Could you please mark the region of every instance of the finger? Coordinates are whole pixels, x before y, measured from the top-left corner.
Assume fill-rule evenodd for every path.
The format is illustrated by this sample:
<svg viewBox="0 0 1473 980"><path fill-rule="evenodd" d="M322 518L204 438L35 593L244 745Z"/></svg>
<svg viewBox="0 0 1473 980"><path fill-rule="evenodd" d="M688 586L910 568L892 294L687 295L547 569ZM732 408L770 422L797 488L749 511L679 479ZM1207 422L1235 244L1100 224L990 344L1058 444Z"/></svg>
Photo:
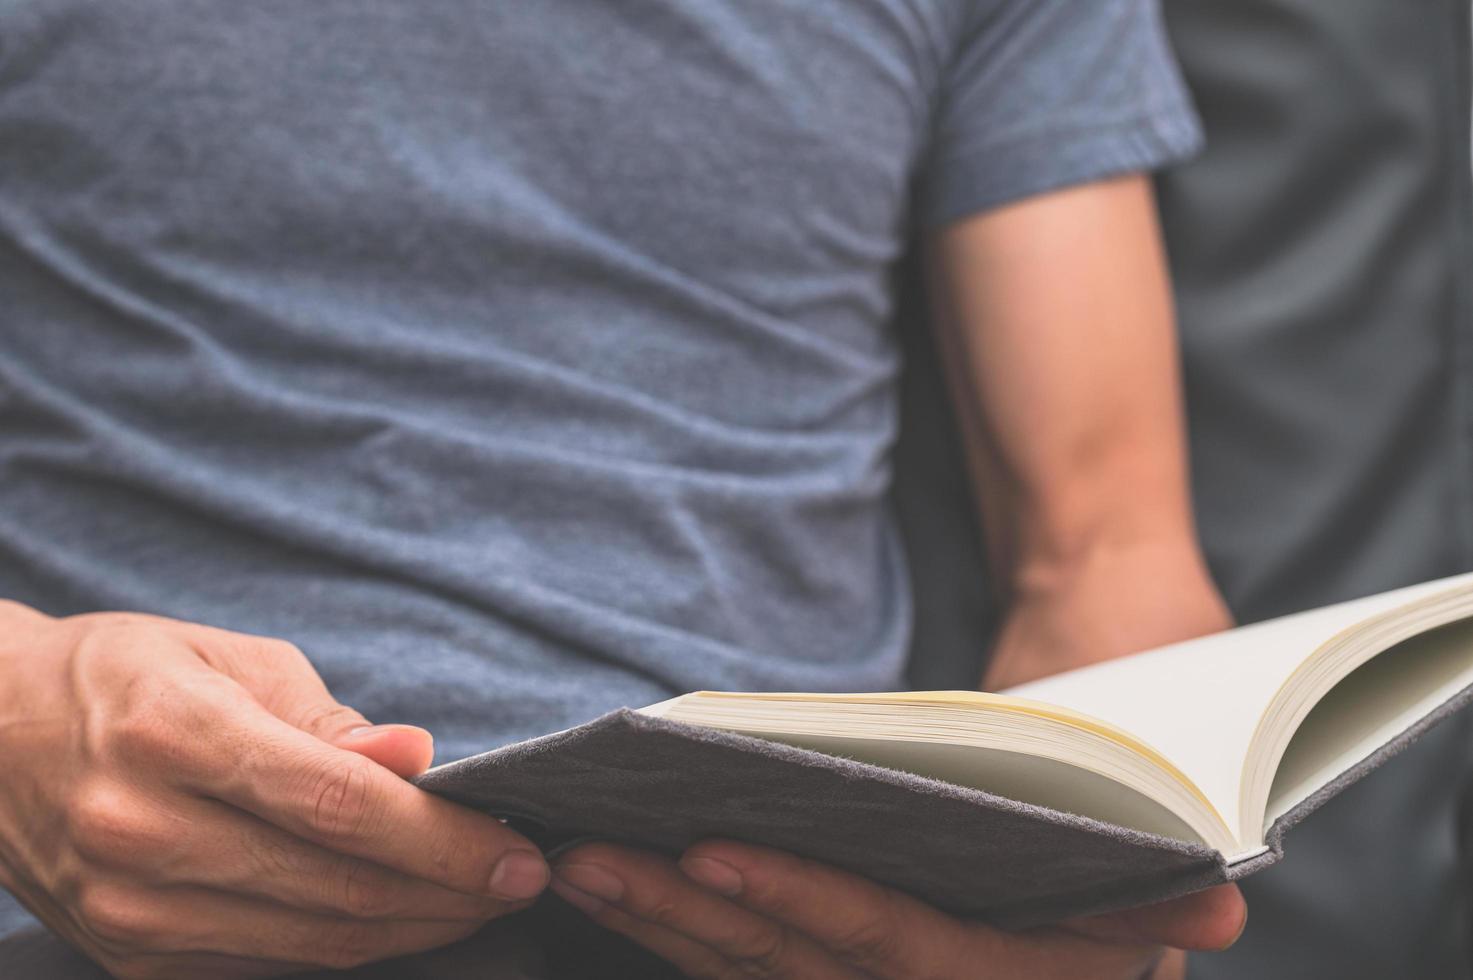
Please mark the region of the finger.
<svg viewBox="0 0 1473 980"><path fill-rule="evenodd" d="M23 623L28 627L53 621L53 618L36 609L16 601L0 597L0 620L12 624L18 625ZM0 637L8 640L14 637L18 640L22 635L19 630L13 633L8 629L0 633Z"/></svg>
<svg viewBox="0 0 1473 980"><path fill-rule="evenodd" d="M196 885L272 901L309 912L365 919L407 918L454 921L483 921L518 908L518 903L467 894L314 845L239 810L213 800L186 797L166 811L131 794L94 791L81 797L69 811L71 837L80 854L97 865L128 870L132 878L160 885Z"/></svg>
<svg viewBox="0 0 1473 980"><path fill-rule="evenodd" d="M236 806L297 837L339 853L365 859L466 894L520 901L535 897L546 887L549 870L536 847L498 820L424 792L360 755L334 748L272 716L247 698L200 695L190 702L190 713L172 718L154 736L172 746L178 738L191 739L191 749L181 757L175 746L175 778L182 787Z"/></svg>
<svg viewBox="0 0 1473 980"><path fill-rule="evenodd" d="M908 895L838 869L780 851L725 841L708 841L689 848L678 862L682 872L697 882L751 910L784 923L814 940L841 961L865 972L888 978L973 975L979 964L987 963L990 978L1138 977L1154 959L1156 948L1142 944L1107 943L1061 930L1049 930L1028 934L1009 934L983 924L961 922Z"/></svg>
<svg viewBox="0 0 1473 980"><path fill-rule="evenodd" d="M368 757L405 778L419 774L429 767L433 756L433 738L427 730L407 725L371 725L359 711L336 701L306 655L292 643L283 640L238 633L190 624L176 631L208 665L237 682L266 709L285 722L324 741Z"/></svg>
<svg viewBox="0 0 1473 980"><path fill-rule="evenodd" d="M706 947L735 968L727 974L822 980L852 980L856 975L812 942L777 922L751 912L693 884L666 858L613 844L588 844L570 851L557 862L555 884L559 894L607 928L622 932L639 942L652 937L667 938L647 927L656 927ZM634 924L643 924L633 931L624 931Z"/></svg>
<svg viewBox="0 0 1473 980"><path fill-rule="evenodd" d="M1104 915L1071 920L1063 926L1079 934L1107 941L1149 943L1190 950L1216 951L1225 949L1234 943L1246 927L1247 906L1237 886L1229 883L1171 901Z"/></svg>
<svg viewBox="0 0 1473 980"><path fill-rule="evenodd" d="M77 910L90 944L123 961L152 956L171 963L204 956L220 956L296 967L324 967L340 969L442 946L468 937L480 927L478 923L399 920L368 922L309 915L274 904L200 888L140 889L130 884L95 879L78 897Z"/></svg>
<svg viewBox="0 0 1473 980"><path fill-rule="evenodd" d="M116 690L137 679L135 675L143 669L158 689L152 693L160 704L168 697L207 695L226 701L241 695L294 728L372 759L402 777L414 776L428 768L433 755L433 739L428 731L408 725L371 725L359 712L336 701L303 653L288 642L130 612L77 617L74 624L83 634L79 642L100 653L104 687Z"/></svg>
<svg viewBox="0 0 1473 980"><path fill-rule="evenodd" d="M1153 970L1145 980L1185 980L1187 967L1187 956L1185 951L1178 949L1173 949L1165 952Z"/></svg>
<svg viewBox="0 0 1473 980"><path fill-rule="evenodd" d="M713 841L700 843L687 850L678 863L682 872L695 882L755 912L782 921L833 952L843 962L882 976L912 976L932 967L941 976L944 968L988 952L957 921L917 901L859 876L783 852L729 842Z"/></svg>
<svg viewBox="0 0 1473 980"><path fill-rule="evenodd" d="M430 767L433 757L433 738L429 732L417 727L405 725L376 725L365 728L351 729L333 738L325 739L337 747L369 758L402 778L410 778L420 774Z"/></svg>

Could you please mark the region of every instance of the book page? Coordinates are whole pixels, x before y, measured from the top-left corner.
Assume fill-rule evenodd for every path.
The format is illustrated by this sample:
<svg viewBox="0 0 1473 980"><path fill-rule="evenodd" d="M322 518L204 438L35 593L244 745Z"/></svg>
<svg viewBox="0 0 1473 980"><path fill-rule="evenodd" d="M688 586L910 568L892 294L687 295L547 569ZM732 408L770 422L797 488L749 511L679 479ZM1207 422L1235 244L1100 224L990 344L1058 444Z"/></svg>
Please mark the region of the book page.
<svg viewBox="0 0 1473 980"><path fill-rule="evenodd" d="M1264 820L1265 830L1278 818L1465 688L1473 683L1473 620L1444 626L1401 643L1356 669L1316 705L1299 727L1276 770Z"/></svg>
<svg viewBox="0 0 1473 980"><path fill-rule="evenodd" d="M1034 701L973 691L830 694L707 692L693 693L639 710L644 714L790 744L991 792L999 795L1182 840L1199 841L1221 851L1232 851L1237 843L1226 822L1196 788L1161 755L1126 732L1086 715Z"/></svg>
<svg viewBox="0 0 1473 980"><path fill-rule="evenodd" d="M1473 582L1473 576L1460 576L1272 620L1047 678L1004 692L1070 708L1115 724L1154 747L1195 782L1223 816L1233 821L1239 812L1242 776L1252 739L1261 717L1289 677L1324 643L1367 618L1458 585ZM1234 827L1245 852L1257 848L1262 827Z"/></svg>
<svg viewBox="0 0 1473 980"><path fill-rule="evenodd" d="M1194 841L1200 839L1187 824L1161 804L1106 777L1061 762L1015 752L933 742L808 735L787 735L776 738L768 733L764 737L800 747L909 772L1037 805L1077 814L1176 839Z"/></svg>

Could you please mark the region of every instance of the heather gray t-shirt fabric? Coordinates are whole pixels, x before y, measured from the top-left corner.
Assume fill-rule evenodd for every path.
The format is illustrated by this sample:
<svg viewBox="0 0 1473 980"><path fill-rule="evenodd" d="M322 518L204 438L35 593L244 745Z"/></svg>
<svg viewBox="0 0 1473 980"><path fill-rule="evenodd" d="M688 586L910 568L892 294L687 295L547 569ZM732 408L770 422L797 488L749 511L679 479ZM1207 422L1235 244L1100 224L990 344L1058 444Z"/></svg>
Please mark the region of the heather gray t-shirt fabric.
<svg viewBox="0 0 1473 980"><path fill-rule="evenodd" d="M1190 152L1199 137L1149 0L646 0L642 2L390 0L20 0L0 5L0 593L57 615L106 608L148 611L297 641L340 697L375 720L419 723L435 731L442 760L694 689L881 689L899 686L909 622L907 579L886 506L897 360L889 325L892 268L911 231L1055 187L1155 165Z"/></svg>

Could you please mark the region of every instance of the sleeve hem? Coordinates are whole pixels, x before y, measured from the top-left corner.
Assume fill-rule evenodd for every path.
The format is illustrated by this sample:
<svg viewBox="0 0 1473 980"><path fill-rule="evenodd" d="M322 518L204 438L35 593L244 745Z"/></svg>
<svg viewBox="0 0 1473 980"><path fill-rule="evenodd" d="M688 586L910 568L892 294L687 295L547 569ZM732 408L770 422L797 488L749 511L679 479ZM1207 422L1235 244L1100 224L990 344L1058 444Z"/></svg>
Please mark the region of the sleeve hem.
<svg viewBox="0 0 1473 980"><path fill-rule="evenodd" d="M1089 126L1036 131L1023 138L999 144L992 144L951 155L942 171L953 173L984 172L978 164L985 158L985 172L1010 174L1007 179L970 182L959 180L943 181L922 190L920 219L926 228L934 229L990 209L1047 192L1128 173L1148 171L1189 158L1201 149L1204 138L1192 112L1183 105L1144 113L1108 127Z"/></svg>

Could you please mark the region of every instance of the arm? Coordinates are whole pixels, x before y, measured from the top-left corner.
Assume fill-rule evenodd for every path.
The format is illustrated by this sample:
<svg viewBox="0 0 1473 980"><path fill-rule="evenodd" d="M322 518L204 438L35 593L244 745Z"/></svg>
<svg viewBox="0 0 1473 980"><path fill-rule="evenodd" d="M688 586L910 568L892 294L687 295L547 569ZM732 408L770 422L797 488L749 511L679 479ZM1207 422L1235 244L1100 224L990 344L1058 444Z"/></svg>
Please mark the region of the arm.
<svg viewBox="0 0 1473 980"><path fill-rule="evenodd" d="M960 354L951 358L978 452L981 497L995 560L1005 574L1013 603L991 679L1002 684L1220 627L1228 620L1196 547L1187 491L1179 387L1167 289L1148 186L1140 177L1045 196L957 225L934 242L934 272L946 343ZM1162 948L1217 949L1232 943L1245 925L1246 909L1236 886L1224 886L1161 905L1015 934L951 917L904 894L792 855L728 841L707 841L689 848L678 862L609 844L585 845L559 857L552 888L597 921L658 953L694 977L857 978L967 977L1092 978L1127 980L1179 976L1182 958Z"/></svg>
<svg viewBox="0 0 1473 980"><path fill-rule="evenodd" d="M1203 563L1191 513L1176 340L1166 271L1149 180L1132 176L1037 197L949 226L930 242L932 294L944 357L967 444L992 566L1010 608L984 685L994 689L1109 657L1225 628L1231 621Z"/></svg>

